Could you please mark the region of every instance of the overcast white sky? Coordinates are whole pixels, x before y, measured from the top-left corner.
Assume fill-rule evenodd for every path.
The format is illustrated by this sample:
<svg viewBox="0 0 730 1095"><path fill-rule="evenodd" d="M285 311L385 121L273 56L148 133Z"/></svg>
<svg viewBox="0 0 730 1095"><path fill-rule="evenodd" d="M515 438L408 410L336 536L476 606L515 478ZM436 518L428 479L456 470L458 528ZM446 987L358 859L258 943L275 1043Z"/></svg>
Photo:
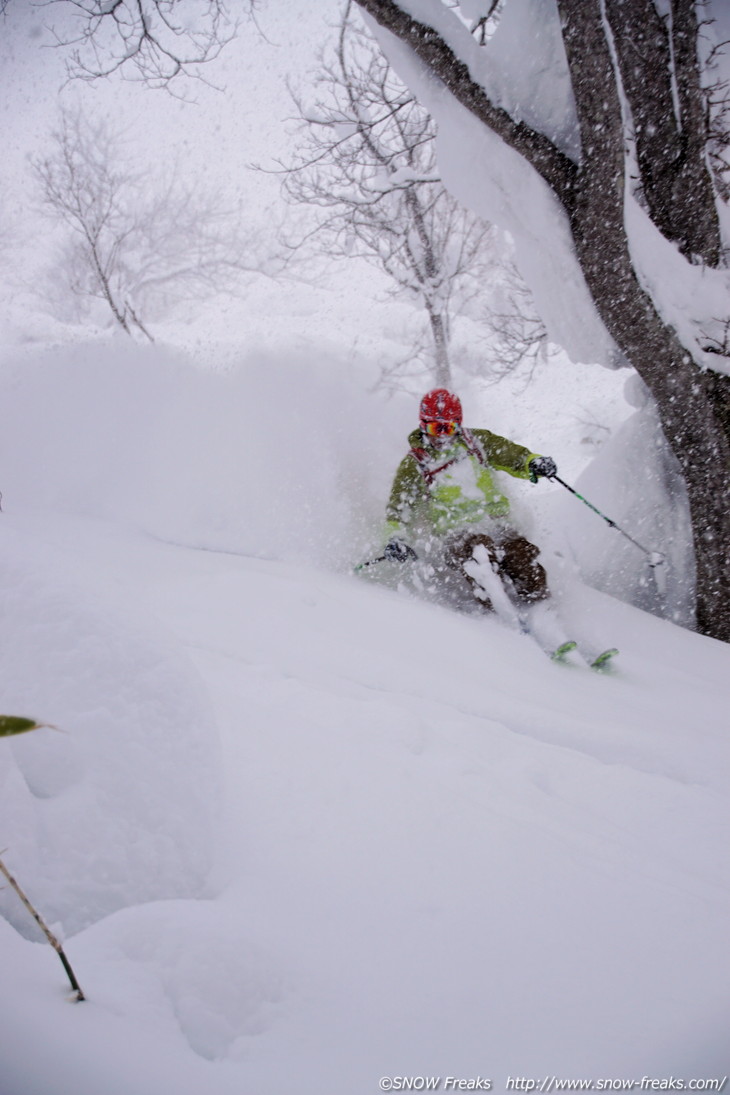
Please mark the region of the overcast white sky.
<svg viewBox="0 0 730 1095"><path fill-rule="evenodd" d="M198 83L192 88L197 102L184 104L162 91L154 91L116 78L90 85L65 79L64 50L53 48L50 26L68 23L67 5L44 6L25 0L11 0L0 33L0 124L3 136L3 183L5 215L17 224L27 216L30 195L25 181L27 156L42 149L57 116L59 103L81 103L88 112L97 111L129 129L136 154L152 163L158 157L180 157L227 189L249 201L253 210L277 199L278 182L246 171L250 162L270 163L285 152L288 138L284 120L292 113L285 80L304 84L320 50L331 38L342 0L263 0L256 17L262 36L251 23L243 22L238 37L205 72L222 92Z"/></svg>

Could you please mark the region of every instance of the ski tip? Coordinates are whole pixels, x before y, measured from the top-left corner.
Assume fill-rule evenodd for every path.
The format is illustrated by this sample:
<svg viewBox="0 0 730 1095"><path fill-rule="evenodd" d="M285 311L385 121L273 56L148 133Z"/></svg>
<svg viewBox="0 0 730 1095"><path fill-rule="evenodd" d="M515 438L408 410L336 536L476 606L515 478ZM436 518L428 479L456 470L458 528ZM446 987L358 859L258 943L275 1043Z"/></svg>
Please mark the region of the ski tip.
<svg viewBox="0 0 730 1095"><path fill-rule="evenodd" d="M618 648L609 648L598 655L591 663L591 668L595 670L601 670L607 667L611 662L613 658L619 654Z"/></svg>
<svg viewBox="0 0 730 1095"><path fill-rule="evenodd" d="M573 640L568 640L560 645L552 652L550 656L553 661L560 661L569 653L577 649L577 642Z"/></svg>

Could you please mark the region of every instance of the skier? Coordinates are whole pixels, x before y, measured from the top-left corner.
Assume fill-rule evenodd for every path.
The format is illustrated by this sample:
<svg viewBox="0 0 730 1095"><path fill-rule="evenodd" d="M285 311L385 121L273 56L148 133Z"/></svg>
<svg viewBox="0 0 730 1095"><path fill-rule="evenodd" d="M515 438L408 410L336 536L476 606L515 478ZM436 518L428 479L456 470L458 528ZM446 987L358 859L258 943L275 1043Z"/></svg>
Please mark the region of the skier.
<svg viewBox="0 0 730 1095"><path fill-rule="evenodd" d="M424 555L434 568L445 589L466 580L471 594L486 611L494 607L483 585L477 579L480 558L507 580L519 601L526 606L549 598L546 572L538 561L539 549L508 524L510 502L493 481L493 468L535 482L540 478L558 474L553 458L540 455L487 430L465 428L460 399L442 387L428 392L420 402L420 426L408 435L409 451L400 464L394 480L386 512L388 541L383 556L402 562Z"/></svg>

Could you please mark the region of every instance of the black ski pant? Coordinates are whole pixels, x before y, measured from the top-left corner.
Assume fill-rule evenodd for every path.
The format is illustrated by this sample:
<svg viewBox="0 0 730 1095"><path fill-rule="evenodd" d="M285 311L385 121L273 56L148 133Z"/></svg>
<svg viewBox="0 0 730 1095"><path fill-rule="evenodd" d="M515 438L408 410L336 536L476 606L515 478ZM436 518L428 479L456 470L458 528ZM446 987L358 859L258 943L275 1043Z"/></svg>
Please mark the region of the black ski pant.
<svg viewBox="0 0 730 1095"><path fill-rule="evenodd" d="M508 578L518 598L527 604L546 599L549 595L546 571L538 561L539 549L524 537L508 529L498 540L485 533L463 531L452 535L445 543L445 561L447 566L462 573L475 593L475 597L488 611L493 608L490 601L484 598L479 583L463 569L465 564L473 559L475 548L483 545L495 572Z"/></svg>

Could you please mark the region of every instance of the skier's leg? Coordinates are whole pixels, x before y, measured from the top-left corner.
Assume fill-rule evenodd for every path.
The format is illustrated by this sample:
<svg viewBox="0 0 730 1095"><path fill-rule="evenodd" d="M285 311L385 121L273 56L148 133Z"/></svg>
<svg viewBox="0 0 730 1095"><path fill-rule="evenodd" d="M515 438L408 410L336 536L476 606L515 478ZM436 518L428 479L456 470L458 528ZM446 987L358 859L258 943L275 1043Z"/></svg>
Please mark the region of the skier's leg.
<svg viewBox="0 0 730 1095"><path fill-rule="evenodd" d="M547 582L547 576L545 570L539 562L539 549L524 537L517 535L510 535L501 542L498 551L499 565L509 577L519 598L529 604L546 599L550 596Z"/></svg>
<svg viewBox="0 0 730 1095"><path fill-rule="evenodd" d="M525 538L512 531L501 540L498 550L502 569L508 577L515 593L523 604L522 617L525 627L536 641L548 652L554 652L565 646L571 647L559 660L575 664L584 664L584 660L576 649L571 636L567 632L551 598L545 570L539 562L539 549Z"/></svg>
<svg viewBox="0 0 730 1095"><path fill-rule="evenodd" d="M486 611L493 611L493 604L480 583L464 569L464 565L473 561L475 549L480 547L484 548L491 564L496 567L498 557L497 548L493 539L485 533L473 533L464 532L450 536L444 546L444 559L448 567L459 572L467 582L476 602Z"/></svg>

